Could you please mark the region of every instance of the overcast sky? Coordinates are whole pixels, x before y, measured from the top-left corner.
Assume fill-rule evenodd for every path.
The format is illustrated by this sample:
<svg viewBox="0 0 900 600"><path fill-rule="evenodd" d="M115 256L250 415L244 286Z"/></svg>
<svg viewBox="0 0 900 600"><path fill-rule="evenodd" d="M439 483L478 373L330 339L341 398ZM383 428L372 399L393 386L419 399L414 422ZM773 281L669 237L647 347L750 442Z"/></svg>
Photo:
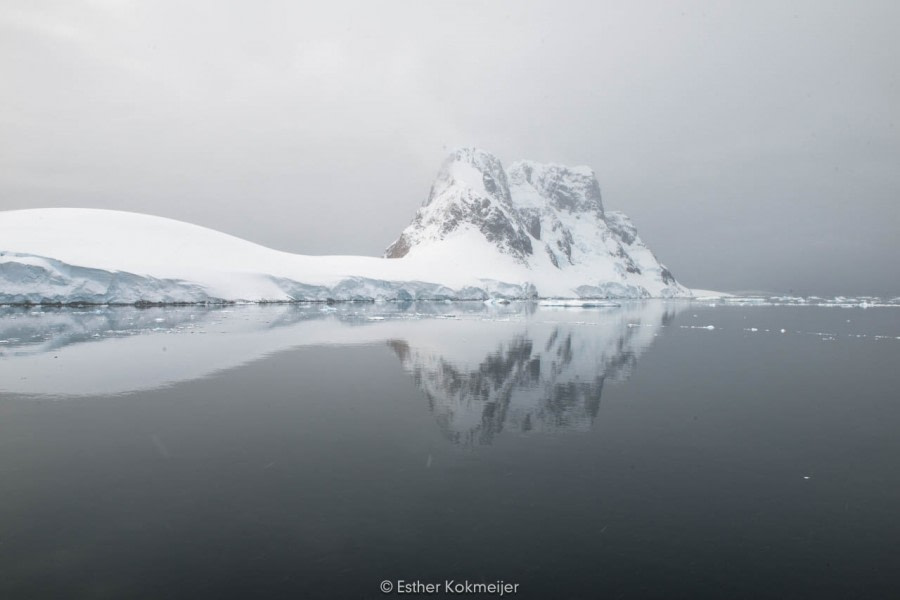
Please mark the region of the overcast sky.
<svg viewBox="0 0 900 600"><path fill-rule="evenodd" d="M608 207L629 213L647 243L685 285L717 289L900 295L900 2L794 2L428 2L137 2L114 0L44 2L0 0L0 209L64 206L111 208L156 214L204 225L280 249L309 254L380 254L407 224L425 196L445 154L457 146L476 145L496 154L506 165L521 158L594 167Z"/></svg>

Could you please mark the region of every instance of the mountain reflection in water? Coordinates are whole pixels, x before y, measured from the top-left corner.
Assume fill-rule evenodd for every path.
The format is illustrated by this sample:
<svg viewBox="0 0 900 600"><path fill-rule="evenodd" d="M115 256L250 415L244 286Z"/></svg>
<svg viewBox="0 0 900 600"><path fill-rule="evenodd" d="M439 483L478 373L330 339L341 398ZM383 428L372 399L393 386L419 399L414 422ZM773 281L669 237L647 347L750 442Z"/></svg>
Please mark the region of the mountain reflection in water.
<svg viewBox="0 0 900 600"><path fill-rule="evenodd" d="M0 380L3 392L59 397L125 394L168 386L213 375L298 346L388 344L427 399L440 428L451 441L464 445L490 444L501 431L551 432L588 430L597 416L605 383L625 380L662 326L669 324L683 303L641 302L614 308L580 310L539 308L532 304L489 306L479 304L343 305L336 307L285 305L280 306L186 307L140 309L120 307L88 308L0 308Z"/></svg>
<svg viewBox="0 0 900 600"><path fill-rule="evenodd" d="M489 444L502 431L581 431L589 429L598 413L605 381L624 381L660 328L674 317L674 307L654 304L596 312L590 321L553 321L560 313L544 314L515 328L505 338L495 339L477 335L484 324L475 322L461 323L457 334L436 347L417 343L416 338L392 339L388 343L426 397L441 428L452 441L463 444Z"/></svg>

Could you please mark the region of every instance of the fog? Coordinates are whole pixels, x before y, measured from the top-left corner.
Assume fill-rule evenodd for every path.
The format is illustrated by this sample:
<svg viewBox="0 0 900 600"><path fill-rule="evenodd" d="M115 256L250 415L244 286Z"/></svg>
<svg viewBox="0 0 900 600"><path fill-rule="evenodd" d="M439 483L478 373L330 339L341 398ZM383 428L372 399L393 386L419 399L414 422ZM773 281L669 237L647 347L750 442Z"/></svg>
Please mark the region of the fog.
<svg viewBox="0 0 900 600"><path fill-rule="evenodd" d="M421 2L237 3L215 2L5 2L0 8L0 209L79 206L144 212L194 222L283 250L312 254L380 254L413 217L446 153L458 146L475 145L495 153L507 164L520 159L592 166L598 174L606 207L629 213L647 243L685 285L733 291L759 290L813 294L900 294L900 135L899 4L892 2Z"/></svg>

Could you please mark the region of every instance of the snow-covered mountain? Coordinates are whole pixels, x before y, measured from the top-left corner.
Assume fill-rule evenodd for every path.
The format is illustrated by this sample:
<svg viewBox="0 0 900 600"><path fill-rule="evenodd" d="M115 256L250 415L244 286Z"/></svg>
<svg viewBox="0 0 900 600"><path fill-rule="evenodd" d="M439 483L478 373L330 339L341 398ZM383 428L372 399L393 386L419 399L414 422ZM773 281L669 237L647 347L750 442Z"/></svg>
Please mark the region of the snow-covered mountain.
<svg viewBox="0 0 900 600"><path fill-rule="evenodd" d="M385 252L385 258L403 258L411 253L418 254L431 245L444 246L443 241L463 237L470 237L469 243L486 241L498 251L511 256L524 265L528 265L528 258L533 252L531 237L525 229L511 195L506 174L499 160L489 153L477 149L468 148L458 150L449 156L438 174L427 199L411 223L395 242Z"/></svg>
<svg viewBox="0 0 900 600"><path fill-rule="evenodd" d="M464 148L451 154L442 167L427 199L411 223L385 252L387 258L448 255L469 254L464 248L478 248L482 256L507 257L509 261L526 267L542 285L537 287L543 295L590 297L666 297L688 295L688 291L682 287L639 238L635 227L624 213L604 211L599 184L592 169L522 161L512 164L507 173L496 157L480 149Z"/></svg>
<svg viewBox="0 0 900 600"><path fill-rule="evenodd" d="M468 148L455 151L444 164L423 207L382 258L343 256L307 256L281 252L195 225L149 215L92 209L40 209L0 212L0 303L177 303L242 301L419 300L555 297L581 298L690 296L690 291L678 284L641 241L625 215L603 210L598 184L591 169L519 162L506 171L497 158L481 150Z"/></svg>

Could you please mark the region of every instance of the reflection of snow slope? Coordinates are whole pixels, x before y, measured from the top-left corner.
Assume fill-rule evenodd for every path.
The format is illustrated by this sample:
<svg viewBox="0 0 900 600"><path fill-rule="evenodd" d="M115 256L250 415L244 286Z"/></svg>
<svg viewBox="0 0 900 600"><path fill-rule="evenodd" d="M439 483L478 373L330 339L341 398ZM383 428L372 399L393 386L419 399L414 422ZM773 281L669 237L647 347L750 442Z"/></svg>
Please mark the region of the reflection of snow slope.
<svg viewBox="0 0 900 600"><path fill-rule="evenodd" d="M642 352L649 346L660 327L674 316L674 309L658 303L593 313L595 317L589 323L535 319L526 326L513 329L504 337L469 339L466 334L478 334L473 328L461 331L459 337L451 338L451 347L417 345L415 339L389 341L404 366L427 396L440 425L451 439L465 444L488 443L503 430L530 431L587 430L597 415L604 383L627 378Z"/></svg>
<svg viewBox="0 0 900 600"><path fill-rule="evenodd" d="M251 361L296 344L296 328L302 324L303 311L289 311L290 307L263 307L250 306L227 310L209 310L195 307L158 309L106 308L94 311L52 310L4 310L0 315L0 391L61 396L124 393L155 388L201 377ZM275 321L287 318L287 323L280 327L272 326Z"/></svg>
<svg viewBox="0 0 900 600"><path fill-rule="evenodd" d="M608 309L601 311L539 309L529 303L490 307L477 302L454 305L428 303L406 307L391 305L342 305L336 308L289 305L220 308L184 307L137 309L124 307L87 310L0 308L0 388L2 392L61 396L116 394L147 390L205 377L293 347L315 345L380 344L397 339L420 355L437 357L465 372L476 368L489 354L519 338L535 338L534 332L558 325L564 329L584 328L601 337L607 335L610 319L618 323L627 314L646 322L640 310ZM594 360L611 364L602 354L613 349L593 341L594 348L583 345L589 338L575 335L571 341L572 355L565 361L567 365ZM643 347L653 338L647 328L636 328L629 347ZM649 302L643 310L660 314L664 309ZM586 363L578 372L591 371ZM607 378L612 369L604 367Z"/></svg>

